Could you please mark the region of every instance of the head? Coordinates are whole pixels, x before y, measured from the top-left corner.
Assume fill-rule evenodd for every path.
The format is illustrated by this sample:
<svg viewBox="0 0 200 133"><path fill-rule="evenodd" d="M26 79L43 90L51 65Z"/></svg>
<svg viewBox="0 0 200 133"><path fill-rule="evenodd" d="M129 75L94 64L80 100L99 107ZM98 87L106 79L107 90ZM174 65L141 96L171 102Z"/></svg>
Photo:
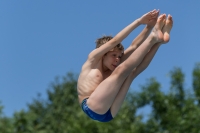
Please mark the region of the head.
<svg viewBox="0 0 200 133"><path fill-rule="evenodd" d="M100 38L99 38L95 41L96 43L96 48L98 48L104 44L109 41L114 37L111 36L104 36ZM120 43L113 48L113 49L117 49L122 51L122 54L124 52L124 48L122 44Z"/></svg>
<svg viewBox="0 0 200 133"><path fill-rule="evenodd" d="M120 43L117 45L103 56L103 67L106 69L112 70L112 71L119 65L121 61L121 57L122 57L124 52L124 48L122 44ZM96 48L98 48L103 45L107 42L111 40L114 37L110 36L104 36L96 40Z"/></svg>

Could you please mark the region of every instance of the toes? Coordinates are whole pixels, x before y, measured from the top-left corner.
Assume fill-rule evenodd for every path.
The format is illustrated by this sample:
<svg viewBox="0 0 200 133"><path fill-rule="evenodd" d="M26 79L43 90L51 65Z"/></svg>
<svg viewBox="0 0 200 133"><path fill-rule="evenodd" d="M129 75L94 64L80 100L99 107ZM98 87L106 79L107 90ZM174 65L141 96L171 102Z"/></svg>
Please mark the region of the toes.
<svg viewBox="0 0 200 133"><path fill-rule="evenodd" d="M173 25L173 20L171 15L169 14L167 18L167 22L165 23Z"/></svg>
<svg viewBox="0 0 200 133"><path fill-rule="evenodd" d="M165 25L166 19L166 14L161 14L163 15L160 15L158 20L157 21L157 22L159 26L161 30L164 25Z"/></svg>
<svg viewBox="0 0 200 133"><path fill-rule="evenodd" d="M164 15L165 14L161 14L159 17L159 19L162 19Z"/></svg>
<svg viewBox="0 0 200 133"><path fill-rule="evenodd" d="M172 17L169 13L168 15L168 19L171 20L172 20Z"/></svg>
<svg viewBox="0 0 200 133"><path fill-rule="evenodd" d="M166 14L163 14L162 19L165 20L166 18Z"/></svg>
<svg viewBox="0 0 200 133"><path fill-rule="evenodd" d="M165 19L166 18L166 14L162 14L161 16L160 14L160 19Z"/></svg>

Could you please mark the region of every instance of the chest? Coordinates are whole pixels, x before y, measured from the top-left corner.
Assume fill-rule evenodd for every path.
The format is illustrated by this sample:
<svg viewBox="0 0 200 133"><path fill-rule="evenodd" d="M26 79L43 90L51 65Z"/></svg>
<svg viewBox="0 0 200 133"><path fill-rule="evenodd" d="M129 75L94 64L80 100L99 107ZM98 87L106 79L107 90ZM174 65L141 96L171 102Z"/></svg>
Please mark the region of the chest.
<svg viewBox="0 0 200 133"><path fill-rule="evenodd" d="M104 71L103 67L101 66L103 66L101 63L99 66L98 64L97 71L98 69L97 74L100 75L98 76L102 78L102 80L104 80L111 75L112 72L110 70Z"/></svg>
<svg viewBox="0 0 200 133"><path fill-rule="evenodd" d="M82 76L83 80L87 80L87 82L94 82L98 84L104 80L108 77L110 76L111 72L107 71L106 72L104 71L103 70L102 60L99 61L94 63L92 63L91 68L90 66L88 70L87 68L87 72L86 70L83 75L84 75L86 76Z"/></svg>
<svg viewBox="0 0 200 133"><path fill-rule="evenodd" d="M90 75L91 80L96 80L100 82L104 80L111 75L110 74L109 72L104 72L98 69L94 69L90 72L89 76Z"/></svg>

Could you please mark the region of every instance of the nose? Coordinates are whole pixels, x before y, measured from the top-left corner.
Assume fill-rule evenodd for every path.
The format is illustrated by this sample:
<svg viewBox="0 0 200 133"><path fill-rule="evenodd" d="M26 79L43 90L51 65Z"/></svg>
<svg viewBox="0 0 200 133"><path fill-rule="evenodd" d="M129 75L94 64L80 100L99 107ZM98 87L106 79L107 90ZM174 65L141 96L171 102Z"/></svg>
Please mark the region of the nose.
<svg viewBox="0 0 200 133"><path fill-rule="evenodd" d="M118 56L116 59L116 62L119 62L120 60L120 58Z"/></svg>

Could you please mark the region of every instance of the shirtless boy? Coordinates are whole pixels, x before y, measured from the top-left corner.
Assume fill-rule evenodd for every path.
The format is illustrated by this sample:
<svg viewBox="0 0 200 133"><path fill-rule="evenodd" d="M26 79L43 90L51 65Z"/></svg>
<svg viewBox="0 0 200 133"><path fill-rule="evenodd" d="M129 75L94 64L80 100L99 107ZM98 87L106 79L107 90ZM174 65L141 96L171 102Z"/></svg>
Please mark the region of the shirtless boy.
<svg viewBox="0 0 200 133"><path fill-rule="evenodd" d="M163 14L158 17L160 11L154 10L145 14L141 17L130 24L121 31L114 37L103 37L97 40L97 48L90 53L86 62L82 65L82 70L79 76L77 88L78 94L79 102L83 110L91 119L96 120L102 122L107 122L111 120L115 117L121 106L125 98L127 92L134 78L136 78L143 70L147 68L155 54L161 44L167 43L170 40L169 36L173 23L172 16L170 15ZM146 24L146 26L140 34L135 38L130 46L124 51L121 43L134 29L141 24Z"/></svg>

